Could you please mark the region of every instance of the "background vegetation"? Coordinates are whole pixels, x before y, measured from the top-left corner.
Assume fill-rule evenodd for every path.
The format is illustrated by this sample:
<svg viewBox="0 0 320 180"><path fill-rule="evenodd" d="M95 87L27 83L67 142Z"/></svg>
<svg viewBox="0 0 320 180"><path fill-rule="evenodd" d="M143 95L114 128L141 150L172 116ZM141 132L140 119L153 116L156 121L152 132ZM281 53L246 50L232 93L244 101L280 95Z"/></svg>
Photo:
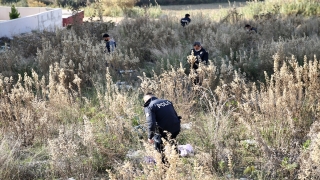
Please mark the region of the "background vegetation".
<svg viewBox="0 0 320 180"><path fill-rule="evenodd" d="M54 33L46 32L36 32L15 37L11 39L2 38L1 43L6 42L10 47L1 52L0 61L0 179L66 179L72 177L76 179L234 179L242 178L259 179L318 179L320 158L319 99L320 65L317 58L320 54L320 42L319 38L320 22L318 17L305 14L286 14L287 11L275 10L273 5L263 13L253 10L262 4L259 1L241 9L231 8L218 16L199 13L191 13L192 23L184 29L179 23L180 18L169 14L156 20L146 13L136 18L126 18L118 24L110 22L87 22L82 25L75 25L70 29L59 30ZM195 149L195 156L180 159L170 148L166 149L166 154L170 163L170 168L159 163L155 165L143 163L143 157L152 156L159 162L160 158L146 142L146 133L137 127L144 127L144 114L142 108L142 93L152 90L158 97L171 100L182 119L183 124L188 123L192 129L184 129L178 137L178 144L191 144ZM192 60L193 56L188 56L194 41L201 41L204 47L209 53L210 64L199 68L198 74L203 83L200 87L193 84L195 72L190 71L187 59ZM104 53L105 45L100 35L107 32L117 41L117 50L111 54ZM247 22L258 29L258 34L247 33L243 27ZM279 10L287 6L287 2L279 4Z"/></svg>
<svg viewBox="0 0 320 180"><path fill-rule="evenodd" d="M158 4L161 5L174 5L191 4L201 4L218 3L228 3L228 1L226 0L141 0L137 2L138 5L152 3L154 5ZM238 2L242 2L241 1L236 1ZM245 2L246 1L242 1L243 2Z"/></svg>

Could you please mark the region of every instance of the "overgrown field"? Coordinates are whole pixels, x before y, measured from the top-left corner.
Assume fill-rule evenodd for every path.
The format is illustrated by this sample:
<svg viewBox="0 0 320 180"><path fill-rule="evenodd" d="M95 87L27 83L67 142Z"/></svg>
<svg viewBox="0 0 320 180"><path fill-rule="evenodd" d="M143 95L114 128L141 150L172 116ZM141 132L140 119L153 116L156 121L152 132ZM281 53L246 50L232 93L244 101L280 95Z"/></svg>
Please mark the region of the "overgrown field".
<svg viewBox="0 0 320 180"><path fill-rule="evenodd" d="M258 13L255 19L244 19L237 9L231 9L225 17L218 21L199 13L192 15L192 23L183 29L177 17L169 15L159 19L153 19L147 15L132 19L125 19L116 26L109 22L92 22L74 26L70 29L60 30L54 33L46 32L19 36L8 42L11 48L0 53L0 179L66 179L72 177L76 179L235 179L243 178L254 179L320 179L320 121L319 117L320 105L320 63L317 58L320 54L320 20L316 17L292 16L272 11L263 15ZM181 158L168 148L166 152L170 164L170 168L160 163L154 165L144 163L141 158L152 155L159 163L160 157L146 141L147 136L143 130L145 119L142 107L142 94L151 91L159 97L171 100L182 119L182 123L191 125L191 129L184 129L177 139L179 144L190 144L196 149L193 157ZM203 81L202 86L193 85L194 72L190 70L187 60L195 57L188 56L194 41L201 41L204 47L209 53L210 65L200 66L198 74ZM111 54L104 53L104 44L100 36L107 31L117 42L117 51ZM258 34L248 34L243 27L247 22L258 29Z"/></svg>

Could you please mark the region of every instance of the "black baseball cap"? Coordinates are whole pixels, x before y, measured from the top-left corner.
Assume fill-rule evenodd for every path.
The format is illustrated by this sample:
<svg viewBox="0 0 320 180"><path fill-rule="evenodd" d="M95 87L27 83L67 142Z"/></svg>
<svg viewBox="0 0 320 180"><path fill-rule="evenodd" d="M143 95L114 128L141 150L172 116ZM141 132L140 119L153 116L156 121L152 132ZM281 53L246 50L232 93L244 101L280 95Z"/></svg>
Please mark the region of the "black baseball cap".
<svg viewBox="0 0 320 180"><path fill-rule="evenodd" d="M107 34L104 34L103 37L111 37Z"/></svg>
<svg viewBox="0 0 320 180"><path fill-rule="evenodd" d="M195 45L201 46L201 43L199 42L194 42L193 46L197 46Z"/></svg>

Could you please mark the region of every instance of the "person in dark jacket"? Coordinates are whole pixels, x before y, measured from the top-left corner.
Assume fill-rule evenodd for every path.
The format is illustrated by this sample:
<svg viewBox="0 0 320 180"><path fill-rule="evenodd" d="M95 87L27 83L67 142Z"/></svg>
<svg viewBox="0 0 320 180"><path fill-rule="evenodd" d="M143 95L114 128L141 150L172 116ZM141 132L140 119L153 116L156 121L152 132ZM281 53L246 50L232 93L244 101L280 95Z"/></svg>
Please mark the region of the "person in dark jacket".
<svg viewBox="0 0 320 180"><path fill-rule="evenodd" d="M186 14L185 17L180 20L182 26L184 27L190 23L191 22L190 15L188 14Z"/></svg>
<svg viewBox="0 0 320 180"><path fill-rule="evenodd" d="M191 53L189 54L193 54L196 58L196 60L193 65L192 63L191 65L194 70L198 69L200 61L201 62L205 62L203 63L208 64L208 53L202 46L200 42L196 42L193 44L194 48L192 50L191 48Z"/></svg>
<svg viewBox="0 0 320 180"><path fill-rule="evenodd" d="M114 51L116 47L116 43L114 39L109 36L108 34L104 34L103 37L106 43L106 48L109 53Z"/></svg>
<svg viewBox="0 0 320 180"><path fill-rule="evenodd" d="M163 99L159 99L151 93L147 93L143 98L145 103L144 108L146 118L148 126L147 131L148 129L148 139L149 143L155 144L155 148L160 152L164 151L163 150L163 144L161 140L161 136L162 137L167 140L170 140L170 144L173 145L176 143L174 141L180 131L180 122L181 117L177 115L177 114L172 103L168 100ZM165 130L171 135L169 138ZM159 135L161 135L159 143L159 136Z"/></svg>
<svg viewBox="0 0 320 180"><path fill-rule="evenodd" d="M247 24L246 23L245 28L247 31L247 32L252 33L253 32L257 33L257 28L251 27L251 25Z"/></svg>

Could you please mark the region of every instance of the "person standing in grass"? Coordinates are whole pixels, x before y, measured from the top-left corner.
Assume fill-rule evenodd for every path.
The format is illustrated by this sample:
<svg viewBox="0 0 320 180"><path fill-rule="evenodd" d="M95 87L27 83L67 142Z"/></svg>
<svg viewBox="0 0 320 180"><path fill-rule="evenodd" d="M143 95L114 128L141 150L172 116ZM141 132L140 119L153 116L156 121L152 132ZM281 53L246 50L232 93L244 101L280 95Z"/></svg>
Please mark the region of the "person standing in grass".
<svg viewBox="0 0 320 180"><path fill-rule="evenodd" d="M253 32L257 33L257 28L253 27L250 26L252 25L247 24L246 23L245 28L247 31L247 32L252 33Z"/></svg>
<svg viewBox="0 0 320 180"><path fill-rule="evenodd" d="M200 42L194 42L193 47L193 49L191 49L190 56L193 52L193 54L196 58L195 62L192 64L191 65L194 70L198 69L200 61L201 62L205 62L203 63L208 64L208 53L202 46Z"/></svg>
<svg viewBox="0 0 320 180"><path fill-rule="evenodd" d="M106 48L109 53L114 51L116 47L116 43L114 39L109 36L108 34L104 34L103 37L106 43Z"/></svg>
<svg viewBox="0 0 320 180"><path fill-rule="evenodd" d="M190 15L191 14L185 14L185 17L180 20L182 26L185 27L187 25L191 22Z"/></svg>
<svg viewBox="0 0 320 180"><path fill-rule="evenodd" d="M199 63L201 62L205 64L208 64L208 53L202 46L200 42L194 42L193 47L193 49L191 49L190 55L194 55L188 57L188 62L189 62L191 67L194 71L196 74L196 76L194 80L194 84L199 85L203 84L202 83L198 74L197 75L197 70L199 67ZM193 57L194 56L196 57Z"/></svg>
<svg viewBox="0 0 320 180"><path fill-rule="evenodd" d="M143 98L144 102L144 110L148 126L147 131L148 129L148 142L155 145L156 150L161 153L164 151L164 146L161 137L169 141L170 145L175 145L175 140L180 132L180 126L181 120L180 122L181 117L177 115L173 105L169 100L163 99L159 99L151 93L146 93Z"/></svg>

